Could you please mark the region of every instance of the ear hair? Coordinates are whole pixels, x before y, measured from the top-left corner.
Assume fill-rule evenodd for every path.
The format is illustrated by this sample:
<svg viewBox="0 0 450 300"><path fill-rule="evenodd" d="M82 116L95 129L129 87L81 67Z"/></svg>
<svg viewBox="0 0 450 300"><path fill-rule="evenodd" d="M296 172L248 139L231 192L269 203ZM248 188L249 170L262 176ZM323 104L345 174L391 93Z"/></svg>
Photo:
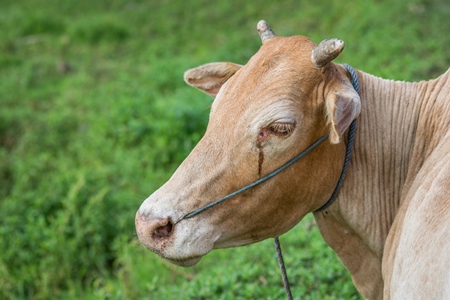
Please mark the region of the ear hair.
<svg viewBox="0 0 450 300"><path fill-rule="evenodd" d="M341 137L355 118L359 115L361 107L360 97L353 88L346 85L341 85L338 91L331 90L327 95L325 100L326 104L328 118L331 125L330 138L331 143L335 144L340 143Z"/></svg>
<svg viewBox="0 0 450 300"><path fill-rule="evenodd" d="M194 87L208 94L214 98L218 93L223 84L239 70L243 66L228 62L217 62L203 65L196 68L191 69L185 72L184 77L185 82Z"/></svg>

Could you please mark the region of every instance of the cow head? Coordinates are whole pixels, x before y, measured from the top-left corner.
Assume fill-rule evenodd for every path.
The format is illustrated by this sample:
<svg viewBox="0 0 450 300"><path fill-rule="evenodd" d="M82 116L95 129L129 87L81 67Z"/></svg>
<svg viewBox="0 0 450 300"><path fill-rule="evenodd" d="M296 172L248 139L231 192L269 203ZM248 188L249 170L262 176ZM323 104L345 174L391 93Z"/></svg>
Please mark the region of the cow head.
<svg viewBox="0 0 450 300"><path fill-rule="evenodd" d="M360 113L360 99L352 87L345 69L331 62L343 49L344 43L339 39L327 40L317 46L309 39L303 36L277 37L265 22L261 21L257 27L264 44L245 66L232 63L210 63L185 72L186 82L214 97L208 126L204 136L166 184L159 189L143 202L136 215L136 228L139 239L148 248L173 263L184 266L194 265L206 254L213 249L243 245L278 236L289 230L307 214L322 206L331 195L340 174L345 152L342 136L352 120ZM331 137L301 160L275 177L192 218L182 219L189 213L247 185L282 165L328 132Z"/></svg>

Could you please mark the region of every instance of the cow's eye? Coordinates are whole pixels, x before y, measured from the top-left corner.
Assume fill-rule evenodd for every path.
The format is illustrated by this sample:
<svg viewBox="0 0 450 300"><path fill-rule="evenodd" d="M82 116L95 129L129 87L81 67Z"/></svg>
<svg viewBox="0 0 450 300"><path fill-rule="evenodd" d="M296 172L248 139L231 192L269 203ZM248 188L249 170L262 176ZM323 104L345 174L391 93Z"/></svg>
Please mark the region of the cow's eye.
<svg viewBox="0 0 450 300"><path fill-rule="evenodd" d="M296 124L293 122L275 122L277 123L272 123L269 127L270 133L274 134L281 137L286 137L288 136L294 131L295 127Z"/></svg>

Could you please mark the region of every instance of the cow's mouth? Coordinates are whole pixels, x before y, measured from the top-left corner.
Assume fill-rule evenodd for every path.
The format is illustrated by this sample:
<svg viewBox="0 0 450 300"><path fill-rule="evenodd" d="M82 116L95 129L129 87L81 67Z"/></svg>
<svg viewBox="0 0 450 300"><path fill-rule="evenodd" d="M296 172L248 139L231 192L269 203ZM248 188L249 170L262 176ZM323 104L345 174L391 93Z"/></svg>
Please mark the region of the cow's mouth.
<svg viewBox="0 0 450 300"><path fill-rule="evenodd" d="M171 263L175 264L182 267L190 267L195 265L200 261L203 256L190 257L188 258L178 259L168 258L163 256L163 258Z"/></svg>

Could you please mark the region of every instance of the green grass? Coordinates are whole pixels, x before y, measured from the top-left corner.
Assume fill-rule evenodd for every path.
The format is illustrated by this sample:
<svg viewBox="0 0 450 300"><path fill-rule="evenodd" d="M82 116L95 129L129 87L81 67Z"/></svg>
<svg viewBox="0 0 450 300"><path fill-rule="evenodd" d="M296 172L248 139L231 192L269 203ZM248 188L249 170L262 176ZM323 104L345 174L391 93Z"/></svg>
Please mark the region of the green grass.
<svg viewBox="0 0 450 300"><path fill-rule="evenodd" d="M243 64L261 47L255 27L258 20L265 19L279 35L308 34L315 42L338 36L346 42L346 48L338 60L375 75L404 80L420 80L438 76L450 66L450 4L445 0L425 1L325 1L260 1L244 2L104 0L94 1L22 0L0 1L0 299L279 299L285 297L271 240L246 247L214 251L193 268L183 269L168 264L138 244L134 229L134 215L140 204L149 194L165 182L203 134L208 118L209 97L184 85L182 74L187 69L210 61L232 61ZM321 239L312 219L309 215L305 220L281 239L295 298L307 299L359 299L350 278L334 254Z"/></svg>

